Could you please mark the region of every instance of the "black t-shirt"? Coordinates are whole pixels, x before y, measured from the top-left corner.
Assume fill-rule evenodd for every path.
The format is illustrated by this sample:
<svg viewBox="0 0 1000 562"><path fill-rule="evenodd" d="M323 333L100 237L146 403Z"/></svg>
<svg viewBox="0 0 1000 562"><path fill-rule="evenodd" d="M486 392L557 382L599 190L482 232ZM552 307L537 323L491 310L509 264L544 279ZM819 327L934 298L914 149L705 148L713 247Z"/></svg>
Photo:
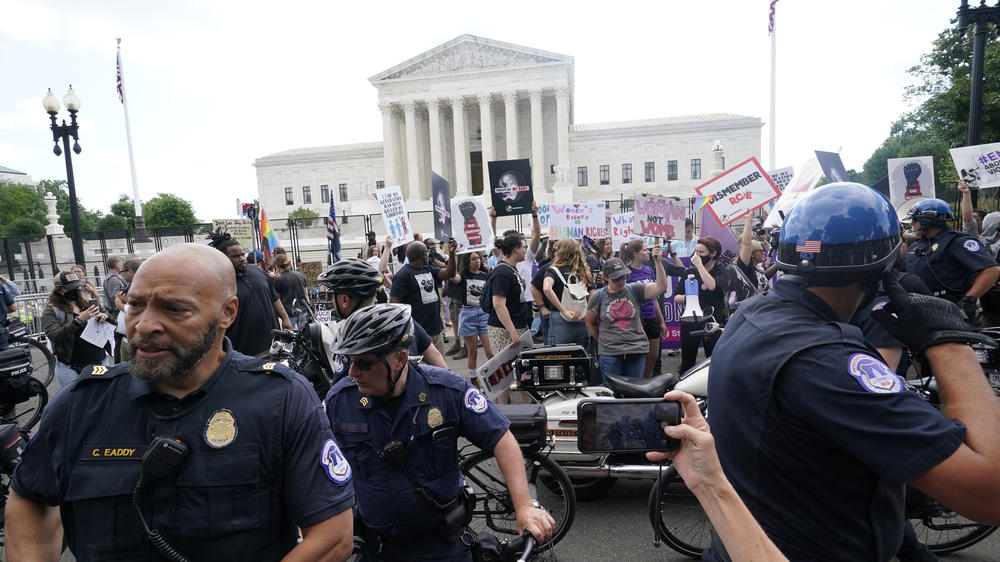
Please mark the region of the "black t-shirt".
<svg viewBox="0 0 1000 562"><path fill-rule="evenodd" d="M284 307L287 314L291 315L294 313L293 308L293 301L299 301L299 308L303 308L306 301L305 291L306 281L304 277L301 273L290 270L286 270L274 280L274 287Z"/></svg>
<svg viewBox="0 0 1000 562"><path fill-rule="evenodd" d="M271 330L279 327L273 302L279 298L268 282L268 277L258 266L248 265L244 275L237 275L236 281L239 306L235 320L226 332L226 336L230 339L233 349L247 355L257 355L268 350L273 339Z"/></svg>
<svg viewBox="0 0 1000 562"><path fill-rule="evenodd" d="M709 273L716 282L716 287L713 291L706 288L697 269L693 267L687 268L677 288L676 294L685 294L685 286L684 282L689 274L693 274L699 283L698 295L700 307L704 309L709 306L714 307L714 317L718 323L725 323L727 318L725 294L724 287L727 281L726 277L728 273L724 264L717 261Z"/></svg>
<svg viewBox="0 0 1000 562"><path fill-rule="evenodd" d="M421 325L429 335L433 336L443 331L443 325L439 309L438 278L439 267L424 265L418 269L407 263L393 276L390 296L400 298L402 302L410 305L412 316L415 322Z"/></svg>
<svg viewBox="0 0 1000 562"><path fill-rule="evenodd" d="M564 283L556 273L556 267L547 267L542 280L542 287L540 287L544 295L544 278L549 278L553 279L553 283L552 290L555 294L556 298L561 301L564 287ZM558 269L564 279L567 279L571 273L571 268L564 266L558 267Z"/></svg>
<svg viewBox="0 0 1000 562"><path fill-rule="evenodd" d="M531 284L534 287L542 294L542 302L537 304L551 310L552 306L544 294L543 287L544 278L548 268L549 261L545 261L544 265L540 265L538 270L532 279Z"/></svg>
<svg viewBox="0 0 1000 562"><path fill-rule="evenodd" d="M456 297L463 306L479 306L484 286L489 274L481 270L476 273L461 273L462 281L459 283L451 283L459 288L456 291Z"/></svg>
<svg viewBox="0 0 1000 562"><path fill-rule="evenodd" d="M492 282L493 295L506 297L506 306L515 328L522 329L526 328L530 325L532 315L529 303L524 300L523 292L528 290L514 267L510 266L504 262L493 269L490 275L496 277ZM496 327L503 327L495 311L489 315L488 325Z"/></svg>

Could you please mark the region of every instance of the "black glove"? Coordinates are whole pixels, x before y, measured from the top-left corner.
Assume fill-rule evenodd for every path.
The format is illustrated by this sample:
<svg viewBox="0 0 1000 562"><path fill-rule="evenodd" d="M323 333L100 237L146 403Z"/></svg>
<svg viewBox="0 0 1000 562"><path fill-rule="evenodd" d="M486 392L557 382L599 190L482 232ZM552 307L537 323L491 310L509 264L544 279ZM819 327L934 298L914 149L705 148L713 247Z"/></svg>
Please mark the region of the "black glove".
<svg viewBox="0 0 1000 562"><path fill-rule="evenodd" d="M882 279L890 300L885 307L873 311L872 316L894 337L915 352L921 352L930 347L946 343L982 343L991 348L998 347L994 339L970 330L964 314L959 307L947 300L931 296L907 293L899 283L900 273L891 270Z"/></svg>
<svg viewBox="0 0 1000 562"><path fill-rule="evenodd" d="M957 302L957 306L964 312L970 321L975 318L978 308L978 303L976 297L966 295Z"/></svg>

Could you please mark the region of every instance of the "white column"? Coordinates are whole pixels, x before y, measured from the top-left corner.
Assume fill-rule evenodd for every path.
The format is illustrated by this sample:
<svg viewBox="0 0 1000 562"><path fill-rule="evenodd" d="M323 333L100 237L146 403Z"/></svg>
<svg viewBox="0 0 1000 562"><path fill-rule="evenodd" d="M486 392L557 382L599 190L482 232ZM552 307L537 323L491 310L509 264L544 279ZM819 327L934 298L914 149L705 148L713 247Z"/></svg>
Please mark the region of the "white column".
<svg viewBox="0 0 1000 562"><path fill-rule="evenodd" d="M420 199L419 155L416 126L415 101L410 100L403 103L405 124L407 155L408 185L404 194L407 200Z"/></svg>
<svg viewBox="0 0 1000 562"><path fill-rule="evenodd" d="M478 98L480 110L481 145L482 149L483 191L484 195L490 193L490 183L488 171L488 162L495 159L494 148L493 114L492 107L492 93L479 94Z"/></svg>
<svg viewBox="0 0 1000 562"><path fill-rule="evenodd" d="M379 108L382 115L383 123L383 138L385 177L385 186L399 185L399 180L397 174L396 149L395 145L396 141L396 132L393 123L393 111L392 104L388 103L380 103ZM335 196L331 192L331 197Z"/></svg>
<svg viewBox="0 0 1000 562"><path fill-rule="evenodd" d="M531 154L532 182L535 190L547 189L545 182L545 166L543 128L542 115L542 93L541 89L531 89L529 93L531 116L531 142L532 150Z"/></svg>
<svg viewBox="0 0 1000 562"><path fill-rule="evenodd" d="M464 97L459 96L450 98L453 115L454 144L455 160L455 176L453 186L455 195L459 197L466 197L471 195L470 183L470 169L468 145L468 137L466 123L466 109Z"/></svg>
<svg viewBox="0 0 1000 562"><path fill-rule="evenodd" d="M517 95L517 91L507 91L503 95L505 106L506 147L506 159L511 160L518 158L518 140Z"/></svg>
<svg viewBox="0 0 1000 562"><path fill-rule="evenodd" d="M569 146L568 142L569 120L569 92L568 88L558 88L556 91L557 143L558 165L569 166Z"/></svg>
<svg viewBox="0 0 1000 562"><path fill-rule="evenodd" d="M426 101L428 109L429 129L430 153L431 169L443 177L448 176L443 165L440 123L439 99L431 99Z"/></svg>

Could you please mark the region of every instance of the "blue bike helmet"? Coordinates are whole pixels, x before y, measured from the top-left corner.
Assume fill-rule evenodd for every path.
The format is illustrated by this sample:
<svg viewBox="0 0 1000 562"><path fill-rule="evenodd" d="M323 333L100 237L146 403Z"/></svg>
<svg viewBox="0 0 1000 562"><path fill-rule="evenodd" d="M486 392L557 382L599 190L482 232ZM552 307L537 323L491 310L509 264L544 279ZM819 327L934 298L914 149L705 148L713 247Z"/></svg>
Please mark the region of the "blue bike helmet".
<svg viewBox="0 0 1000 562"><path fill-rule="evenodd" d="M954 218L950 205L941 199L931 198L919 202L912 208L908 216L909 221L919 221L922 228L945 228Z"/></svg>
<svg viewBox="0 0 1000 562"><path fill-rule="evenodd" d="M777 262L780 269L807 279L812 286L839 286L859 282L866 285L879 278L894 263L901 241L899 222L893 208L885 197L868 187L857 183L840 182L827 185L810 192L793 206L782 225L777 252Z"/></svg>

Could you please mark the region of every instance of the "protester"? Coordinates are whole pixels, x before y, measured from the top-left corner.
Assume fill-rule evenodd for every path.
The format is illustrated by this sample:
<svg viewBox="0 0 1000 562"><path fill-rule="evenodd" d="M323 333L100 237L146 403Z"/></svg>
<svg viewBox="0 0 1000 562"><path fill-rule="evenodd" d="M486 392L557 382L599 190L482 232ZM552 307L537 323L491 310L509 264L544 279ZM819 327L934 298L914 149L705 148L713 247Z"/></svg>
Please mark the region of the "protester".
<svg viewBox="0 0 1000 562"><path fill-rule="evenodd" d="M119 312L123 312L123 308L119 308L117 303L119 294L131 281L137 267L136 260L127 261L119 256L113 256L105 263L109 272L103 283L104 293L104 310L108 315L108 321L117 327L123 319L119 319ZM113 358L115 364L121 362L121 351L124 334L124 326L120 326L120 330L116 328ZM125 267L126 263L130 264L129 268Z"/></svg>
<svg viewBox="0 0 1000 562"><path fill-rule="evenodd" d="M589 337L584 320L588 299L594 288L594 281L578 241L574 239L566 239L559 242L554 259L546 269L543 280L543 293L551 310L549 331L551 344L579 344L589 348Z"/></svg>
<svg viewBox="0 0 1000 562"><path fill-rule="evenodd" d="M535 272L535 257L540 245L541 237L541 227L538 212L537 202L533 201L531 213L532 221L532 229L531 236L526 243L526 251L524 259L516 264L516 270L526 287L530 284ZM497 218L495 209L490 205L489 213L492 231L497 234L496 223ZM524 297L530 311L534 303L533 296L530 291L526 291ZM486 264L490 269L496 266L496 263L492 264ZM504 235L510 232L517 232L512 230L504 231ZM501 255L497 255L497 260L503 259ZM522 241L526 240L521 234Z"/></svg>
<svg viewBox="0 0 1000 562"><path fill-rule="evenodd" d="M481 343L487 360L492 359L493 353L488 335L487 325L489 317L481 308L480 301L488 274L482 267L483 255L477 252L462 255L459 261L459 273L449 282L455 289L454 301L460 304L459 335L464 339L469 377L474 377L477 365L478 347L477 340ZM457 354L454 359L462 359Z"/></svg>
<svg viewBox="0 0 1000 562"><path fill-rule="evenodd" d="M620 258L611 258L605 262L603 272L608 281L608 285L594 293L590 298L586 318L586 325L590 334L597 342L598 359L603 373L638 378L642 378L648 354L648 342L641 318L641 304L655 299L667 289L669 281L664 270L659 247L654 247L653 254L656 265L656 282L651 284L642 282L628 282L629 269Z"/></svg>
<svg viewBox="0 0 1000 562"><path fill-rule="evenodd" d="M303 275L299 272L292 270L291 261L284 253L274 256L273 265L277 275L274 280L274 288L286 312L290 318L293 330L303 326L308 320L307 307L310 303L306 285L307 281Z"/></svg>
<svg viewBox="0 0 1000 562"><path fill-rule="evenodd" d="M394 277L390 295L390 302L410 304L414 320L430 335L435 346L439 352L445 352L442 333L444 328L440 312L438 283L454 276L455 270L455 252L458 244L453 239L448 246L448 260L445 268L439 268L428 264L429 257L425 243L416 241L407 245L406 252L408 263L399 269Z"/></svg>
<svg viewBox="0 0 1000 562"><path fill-rule="evenodd" d="M89 302L101 308L101 303L100 296L95 286L87 278L85 266L79 265L73 265L71 268L71 272L76 274L82 283L80 289L82 296L82 300Z"/></svg>
<svg viewBox="0 0 1000 562"><path fill-rule="evenodd" d="M493 311L489 315L487 328L492 350L497 353L509 346L516 346L520 339L520 334L529 328L532 316L530 307L527 303L527 289L526 284L515 268L517 264L524 260L527 248L522 235L514 231L508 231L495 241L495 245L502 253L504 258L490 273L488 284L492 288L491 295Z"/></svg>
<svg viewBox="0 0 1000 562"><path fill-rule="evenodd" d="M69 385L84 368L93 365L107 365L108 356L106 351L82 338L82 333L91 319L101 322L106 321L107 315L101 312L99 306L84 300L83 289L84 285L77 274L72 272L60 272L53 278L53 287L42 315L42 330L51 343L58 362L56 373L61 386Z"/></svg>
<svg viewBox="0 0 1000 562"><path fill-rule="evenodd" d="M682 265L678 258L686 258L691 256L694 252L697 242L694 235L694 224L691 218L685 218L685 233L684 240L672 240L672 248L677 255L673 257L676 265Z"/></svg>
<svg viewBox="0 0 1000 562"><path fill-rule="evenodd" d="M777 264L767 264L765 257L770 248L769 244L761 229L758 234L753 231L759 228L750 216L745 221L744 228L739 240L740 244L736 265L737 269L753 290L753 294L766 294L770 288L769 280L773 277L777 269ZM742 301L752 295L740 295L738 300Z"/></svg>
<svg viewBox="0 0 1000 562"><path fill-rule="evenodd" d="M537 312L539 323L538 328L534 334L536 341L540 338L544 345L549 345L551 341L550 324L551 313L553 306L544 295L543 284L546 272L554 256L558 241L546 239L542 242L536 274L532 277L529 288L534 300L533 312Z"/></svg>
<svg viewBox="0 0 1000 562"><path fill-rule="evenodd" d="M661 345L661 339L666 333L666 327L662 308L657 300L646 300L641 303L641 320L643 329L647 337L647 344L645 348L646 355L642 377L646 378L650 377L660 357ZM646 264L650 261L650 249L642 239L635 239L625 244L622 253L622 260L627 266L629 271L628 282L655 283L655 276L652 268ZM653 261L659 261L661 253L657 250L657 257Z"/></svg>
<svg viewBox="0 0 1000 562"><path fill-rule="evenodd" d="M724 326L728 317L724 287L725 278L728 274L727 265L717 259L721 255L722 249L718 240L713 237L704 237L697 240L695 251L691 258L692 267L687 269L679 284L674 298L676 303L685 305L685 280L692 274L698 284L698 296L701 310L711 306L714 310L714 320ZM710 357L720 334L692 335L692 332L704 329L706 321L703 317L695 321L684 320L680 321L681 331L681 358L680 373L684 373L695 364L699 345L703 343L706 357Z"/></svg>

